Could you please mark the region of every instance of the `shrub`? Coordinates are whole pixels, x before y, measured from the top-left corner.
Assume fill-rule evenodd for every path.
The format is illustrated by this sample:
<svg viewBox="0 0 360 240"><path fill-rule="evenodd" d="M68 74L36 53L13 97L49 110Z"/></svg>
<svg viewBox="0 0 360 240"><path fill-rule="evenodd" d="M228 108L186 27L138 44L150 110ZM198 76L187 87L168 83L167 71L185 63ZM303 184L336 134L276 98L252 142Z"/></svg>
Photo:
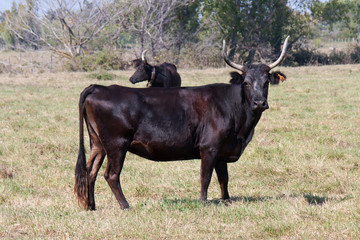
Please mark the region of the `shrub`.
<svg viewBox="0 0 360 240"><path fill-rule="evenodd" d="M95 64L101 68L101 69L108 70L119 70L121 67L121 61L119 56L107 50L103 51L102 51L95 54Z"/></svg>
<svg viewBox="0 0 360 240"><path fill-rule="evenodd" d="M74 58L69 60L65 62L63 66L64 70L69 71L74 71L72 72L81 71L89 71L93 70L93 67L88 64L92 62L90 61L83 57L74 57Z"/></svg>
<svg viewBox="0 0 360 240"><path fill-rule="evenodd" d="M89 78L100 80L113 80L115 77L115 75L106 71L103 70L97 73L93 73L89 75Z"/></svg>
<svg viewBox="0 0 360 240"><path fill-rule="evenodd" d="M329 60L330 64L343 64L350 63L350 61L348 59L347 54L341 51L337 51L334 49L329 55Z"/></svg>
<svg viewBox="0 0 360 240"><path fill-rule="evenodd" d="M317 51L306 48L299 48L289 54L291 56L289 60L290 60L291 65L299 66L308 65L318 64L323 65L329 64L329 57L324 53L317 52ZM289 63L289 61L286 62Z"/></svg>
<svg viewBox="0 0 360 240"><path fill-rule="evenodd" d="M360 45L356 45L353 49L350 54L350 58L353 64L354 63L360 63Z"/></svg>
<svg viewBox="0 0 360 240"><path fill-rule="evenodd" d="M127 61L122 59L122 54L117 52L113 52L108 50L104 50L94 54L90 54L82 56L75 57L64 64L64 69L68 71L84 71L105 70L119 70L124 69L128 66Z"/></svg>

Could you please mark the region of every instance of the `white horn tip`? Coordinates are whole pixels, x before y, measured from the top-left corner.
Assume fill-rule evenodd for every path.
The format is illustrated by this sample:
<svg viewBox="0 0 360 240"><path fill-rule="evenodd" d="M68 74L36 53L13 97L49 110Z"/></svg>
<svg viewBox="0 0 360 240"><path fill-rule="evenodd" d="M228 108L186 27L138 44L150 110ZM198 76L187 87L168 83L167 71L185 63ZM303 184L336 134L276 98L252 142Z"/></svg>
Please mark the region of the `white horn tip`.
<svg viewBox="0 0 360 240"><path fill-rule="evenodd" d="M272 69L279 65L284 59L285 57L286 49L287 51L288 40L290 36L288 35L285 40L283 46L283 48L281 54L277 60L273 63L269 65L270 69Z"/></svg>
<svg viewBox="0 0 360 240"><path fill-rule="evenodd" d="M224 57L226 57L226 42L227 41L223 40L222 52L223 52Z"/></svg>

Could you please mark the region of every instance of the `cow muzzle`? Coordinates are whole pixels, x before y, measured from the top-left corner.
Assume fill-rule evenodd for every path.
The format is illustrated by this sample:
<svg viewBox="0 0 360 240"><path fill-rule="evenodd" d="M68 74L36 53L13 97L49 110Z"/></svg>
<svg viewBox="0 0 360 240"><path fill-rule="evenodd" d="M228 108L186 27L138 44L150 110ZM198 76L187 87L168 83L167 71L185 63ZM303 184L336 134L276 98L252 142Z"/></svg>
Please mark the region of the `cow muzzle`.
<svg viewBox="0 0 360 240"><path fill-rule="evenodd" d="M132 77L128 80L133 84L137 83L136 82Z"/></svg>
<svg viewBox="0 0 360 240"><path fill-rule="evenodd" d="M253 103L253 107L252 107L254 111L264 111L269 108L269 106L267 100L255 100Z"/></svg>

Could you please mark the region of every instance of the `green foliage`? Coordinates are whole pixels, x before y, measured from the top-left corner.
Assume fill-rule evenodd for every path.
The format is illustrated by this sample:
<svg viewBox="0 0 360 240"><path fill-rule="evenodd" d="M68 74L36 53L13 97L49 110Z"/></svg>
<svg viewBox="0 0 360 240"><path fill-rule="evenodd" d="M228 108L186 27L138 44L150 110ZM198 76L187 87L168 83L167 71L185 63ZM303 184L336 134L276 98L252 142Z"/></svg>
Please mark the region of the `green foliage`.
<svg viewBox="0 0 360 240"><path fill-rule="evenodd" d="M315 17L319 18L328 23L332 25L336 22L345 20L347 17L346 13L348 12L347 5L350 2L348 1L331 0L327 2L318 1L314 1L314 3L312 7L312 11Z"/></svg>
<svg viewBox="0 0 360 240"><path fill-rule="evenodd" d="M13 34L8 30L10 29L4 29L1 31L1 35L5 43L5 46L8 48L14 48L16 40L15 42L15 38L16 39L14 35L15 34Z"/></svg>
<svg viewBox="0 0 360 240"><path fill-rule="evenodd" d="M283 0L251 1L225 0L223 1L204 1L203 15L205 19L210 19L217 24L211 27L219 28L221 34L217 36L217 41L225 38L230 45L230 58L235 55L235 50L239 52L243 50L249 51L249 49L254 49L259 51L263 49L267 50L270 46L275 48L275 54L280 53L280 48L284 38L288 34L292 35L292 41L304 35L308 34L309 17L299 14L294 14L294 10L287 6L288 1ZM209 35L214 33L213 28L209 28ZM251 62L252 55L247 61Z"/></svg>
<svg viewBox="0 0 360 240"><path fill-rule="evenodd" d="M10 12L9 10L2 13L1 14L2 19L3 17L3 21L0 22L0 32L1 36L4 41L5 45L8 49L11 48L13 49L14 48L16 43L16 39L17 39L14 33L12 32L11 31L8 25L7 19L12 17L13 16L17 15L17 6L15 2L13 2L12 9Z"/></svg>
<svg viewBox="0 0 360 240"><path fill-rule="evenodd" d="M360 37L358 36L360 29L360 0L332 0L325 2L317 0L313 3L312 8L313 16L326 24L330 25L330 31L333 31L334 27L340 29L342 37Z"/></svg>

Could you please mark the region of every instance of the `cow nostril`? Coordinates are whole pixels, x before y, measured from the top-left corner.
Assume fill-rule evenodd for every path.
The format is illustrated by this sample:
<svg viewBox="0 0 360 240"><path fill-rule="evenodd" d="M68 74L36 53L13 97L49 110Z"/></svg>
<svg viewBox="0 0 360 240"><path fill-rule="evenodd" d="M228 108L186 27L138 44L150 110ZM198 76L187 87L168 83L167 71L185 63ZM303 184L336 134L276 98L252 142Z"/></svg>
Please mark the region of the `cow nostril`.
<svg viewBox="0 0 360 240"><path fill-rule="evenodd" d="M254 101L254 105L257 109L257 107L262 108L268 108L268 105L266 100L262 101Z"/></svg>

